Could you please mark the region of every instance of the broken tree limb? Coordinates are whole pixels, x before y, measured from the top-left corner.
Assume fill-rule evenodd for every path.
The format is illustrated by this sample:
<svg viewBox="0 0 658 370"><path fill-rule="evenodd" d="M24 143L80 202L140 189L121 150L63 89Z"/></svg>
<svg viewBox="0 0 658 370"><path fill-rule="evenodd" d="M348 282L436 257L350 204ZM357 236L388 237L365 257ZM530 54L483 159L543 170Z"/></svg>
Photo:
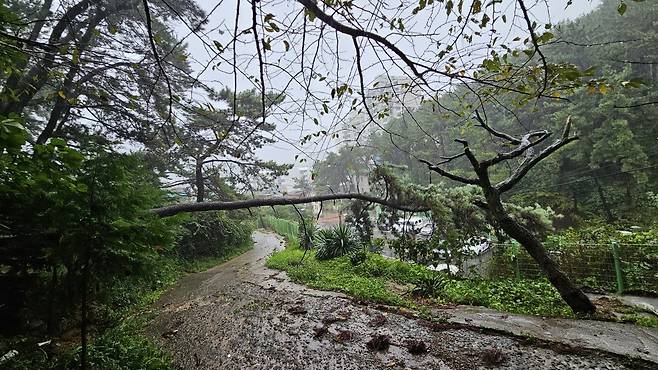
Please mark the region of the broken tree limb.
<svg viewBox="0 0 658 370"><path fill-rule="evenodd" d="M233 210L257 207L261 207L283 205L290 205L320 202L331 200L350 199L358 199L378 204L403 211L412 212L424 212L429 211L428 207L423 206L405 205L370 195L358 193L337 193L295 198L291 197L282 197L264 198L233 201L219 201L177 204L153 209L152 211L160 217L167 217L186 212L197 212L221 210Z"/></svg>

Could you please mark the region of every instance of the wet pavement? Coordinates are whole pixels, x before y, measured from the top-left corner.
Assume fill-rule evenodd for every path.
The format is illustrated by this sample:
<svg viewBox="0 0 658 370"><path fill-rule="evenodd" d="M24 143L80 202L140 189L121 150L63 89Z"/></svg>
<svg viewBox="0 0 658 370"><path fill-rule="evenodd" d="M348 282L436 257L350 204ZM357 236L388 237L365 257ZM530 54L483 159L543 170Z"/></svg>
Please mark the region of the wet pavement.
<svg viewBox="0 0 658 370"><path fill-rule="evenodd" d="M450 323L464 324L489 329L506 332L517 336L525 336L581 348L594 349L655 362L658 370L658 330L629 324L589 320L574 320L558 318L546 318L531 316L509 314L482 307L464 306L459 306L443 310L439 309L433 310L433 314L442 316Z"/></svg>
<svg viewBox="0 0 658 370"><path fill-rule="evenodd" d="M606 353L580 349L577 342L568 346L530 340L524 331L517 337L477 328L473 325L473 318L455 315L463 309L453 310L451 319L455 324L430 323L406 314L356 301L342 294L314 290L289 282L284 273L266 268L264 262L272 252L283 247L283 242L274 234L258 231L254 233L255 246L249 252L205 272L189 275L162 296L153 308L158 312L147 332L172 354L178 369L427 369L602 369L653 368L645 362L630 362L624 358Z"/></svg>

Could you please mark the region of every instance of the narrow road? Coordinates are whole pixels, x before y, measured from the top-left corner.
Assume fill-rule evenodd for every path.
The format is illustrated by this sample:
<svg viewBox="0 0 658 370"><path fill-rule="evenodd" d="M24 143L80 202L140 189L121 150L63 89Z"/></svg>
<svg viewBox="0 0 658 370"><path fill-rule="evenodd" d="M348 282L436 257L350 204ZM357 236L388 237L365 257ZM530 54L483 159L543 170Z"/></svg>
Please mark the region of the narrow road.
<svg viewBox="0 0 658 370"><path fill-rule="evenodd" d="M355 301L341 294L317 291L289 282L284 273L268 269L263 265L270 254L283 247L282 240L272 233L257 231L253 236L256 245L249 252L205 272L189 275L166 293L154 306L157 313L147 332L172 353L178 369L380 369L387 368L410 369L474 369L489 368L512 369L619 369L645 367L611 355L514 337L456 324L434 324ZM377 336L388 339L373 342L379 350L367 344Z"/></svg>

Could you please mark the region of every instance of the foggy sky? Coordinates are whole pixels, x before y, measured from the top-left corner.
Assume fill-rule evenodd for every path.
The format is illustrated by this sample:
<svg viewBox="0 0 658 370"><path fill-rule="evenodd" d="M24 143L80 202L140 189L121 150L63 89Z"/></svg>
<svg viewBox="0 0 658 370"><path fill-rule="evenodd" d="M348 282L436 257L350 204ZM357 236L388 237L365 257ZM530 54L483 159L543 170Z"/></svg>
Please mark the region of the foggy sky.
<svg viewBox="0 0 658 370"><path fill-rule="evenodd" d="M235 22L235 1L226 1L217 6L217 0L197 0L203 9L210 14L203 41L194 35L189 35L189 30L182 24L175 29L180 37L185 37L191 57L193 70L199 72L215 54L214 50L209 50L213 40L223 41L229 39ZM292 163L296 154L300 154L299 141L303 135L313 132L319 128L309 123L310 117L296 116L285 117L285 114L277 114L273 119L277 124L279 139L284 138L292 143L279 142L262 149L257 153L261 158L282 163ZM547 0L551 11L550 19L554 24L569 19L573 19L594 9L600 0L576 0L572 6L565 10L566 0ZM216 69L209 68L200 75L200 79L211 86L219 89L225 86L233 88L233 78L229 66L225 63ZM303 9L301 5L291 0L281 0L265 10L275 14L277 21L286 22L282 17L287 14L294 14ZM340 63L339 73L348 73L353 70L354 56L351 51L340 49L340 60L329 61L322 66L328 70L336 70L335 63ZM367 83L383 72L382 68L378 66L373 55L364 52L361 60L364 67L364 79ZM310 160L322 158L331 147L332 142L325 140L318 144L305 146L305 152L310 156ZM241 30L248 28L251 23L251 11L249 2L242 0L239 21ZM237 49L239 55L255 55L253 39L243 37ZM284 73L274 73L275 77L266 80L266 88L281 89L288 79L276 76ZM238 81L238 91L258 87L254 83L240 74ZM537 19L548 22L549 18L544 6L533 9L533 14ZM241 64L240 68L249 74L258 75L258 63L253 63ZM290 99L299 96L298 100L302 100L305 93L302 89L289 91ZM336 118L329 115L322 119L321 125L328 125ZM293 69L300 70L298 66L293 65L285 69ZM388 71L391 75L404 73L402 72ZM223 56L229 59L232 55L232 51ZM344 42L340 45L347 47L349 43ZM286 125L284 117L290 121Z"/></svg>

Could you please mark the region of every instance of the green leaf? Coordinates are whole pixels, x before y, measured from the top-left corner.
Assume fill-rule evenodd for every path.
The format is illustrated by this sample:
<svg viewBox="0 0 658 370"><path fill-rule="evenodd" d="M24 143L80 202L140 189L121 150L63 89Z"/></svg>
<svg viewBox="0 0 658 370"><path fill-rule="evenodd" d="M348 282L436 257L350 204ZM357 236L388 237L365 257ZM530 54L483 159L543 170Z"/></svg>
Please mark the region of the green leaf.
<svg viewBox="0 0 658 370"><path fill-rule="evenodd" d="M472 13L475 14L479 13L481 10L481 5L482 5L480 0L475 0L472 5L471 10L472 8Z"/></svg>
<svg viewBox="0 0 658 370"><path fill-rule="evenodd" d="M617 10L620 15L624 15L627 9L627 7L626 3L622 1L619 5L618 4Z"/></svg>

